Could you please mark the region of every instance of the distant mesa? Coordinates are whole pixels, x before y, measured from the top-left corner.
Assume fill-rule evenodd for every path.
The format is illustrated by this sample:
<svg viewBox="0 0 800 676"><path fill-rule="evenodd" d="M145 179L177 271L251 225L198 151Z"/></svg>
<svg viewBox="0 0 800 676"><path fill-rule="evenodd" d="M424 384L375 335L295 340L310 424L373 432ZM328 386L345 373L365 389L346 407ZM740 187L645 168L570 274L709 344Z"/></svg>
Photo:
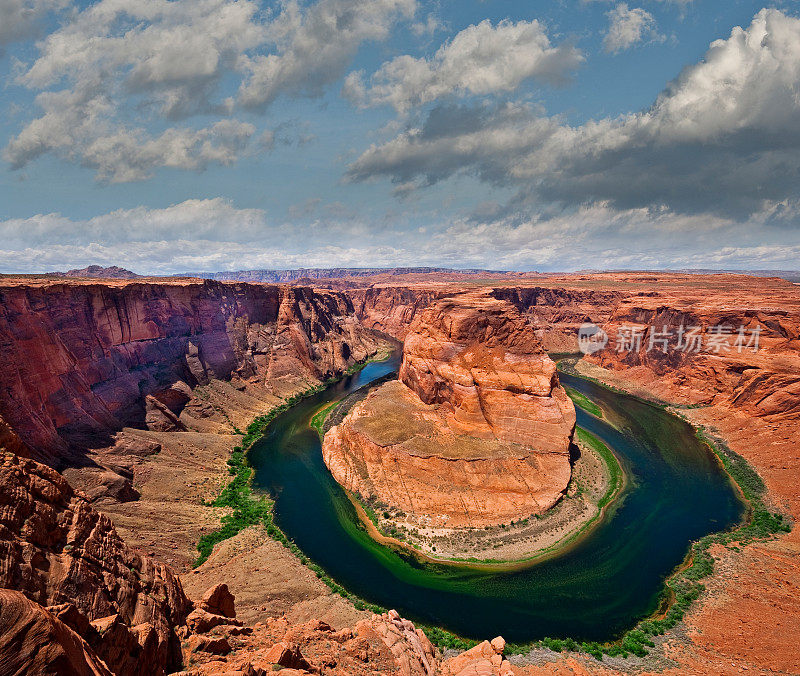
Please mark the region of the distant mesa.
<svg viewBox="0 0 800 676"><path fill-rule="evenodd" d="M267 269L214 272L187 272L177 276L226 281L280 283L303 283L326 279L375 277L383 276L394 277L413 275L467 275L506 274L506 272L480 269L457 269L434 267L408 267L386 268L379 267L343 268L307 268L275 270Z"/></svg>
<svg viewBox="0 0 800 676"><path fill-rule="evenodd" d="M87 278L110 279L132 279L144 277L122 267L114 266L105 267L97 265L91 265L81 269L72 269L64 273L60 272L53 273L54 275L72 278Z"/></svg>

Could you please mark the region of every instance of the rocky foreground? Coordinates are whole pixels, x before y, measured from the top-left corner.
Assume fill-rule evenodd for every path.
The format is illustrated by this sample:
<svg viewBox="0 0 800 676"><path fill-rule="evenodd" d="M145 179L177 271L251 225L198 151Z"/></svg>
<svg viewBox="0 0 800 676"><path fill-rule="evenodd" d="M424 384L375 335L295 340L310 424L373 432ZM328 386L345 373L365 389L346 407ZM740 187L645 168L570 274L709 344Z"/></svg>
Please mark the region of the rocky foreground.
<svg viewBox="0 0 800 676"><path fill-rule="evenodd" d="M5 280L0 288L0 445L4 449L0 471L0 674L156 674L180 669L193 674L327 673L360 674L721 673L800 673L796 641L800 617L800 542L797 529L772 541L714 550L716 573L704 581L707 591L677 631L660 640L651 660L598 662L588 657L539 651L529 658L504 660L500 641L487 642L463 655L435 652L421 633L396 615L371 616L335 595L284 548L253 527L218 545L207 562L191 571L197 539L218 525L224 510L207 506L228 478L225 463L249 420L384 348L385 342L373 329L402 340L431 308L465 292L512 305L549 351L575 350L577 327L588 320L602 326L614 342L633 324L642 331L642 346L623 352L610 347L579 362L579 370L617 386L679 406L681 413L723 439L751 462L767 483L772 507L800 520L798 481L800 425L800 287L780 280L727 275L629 274L508 277L478 284L472 279L335 280L344 291L210 282ZM485 442L488 423L513 435L519 424L506 416L477 418L471 388L459 389L463 371L448 371L426 355L422 338L403 388L421 408L436 410L443 429ZM759 351L688 352L669 345L665 351L646 349L653 327L676 323L697 326L705 337L720 325L761 329ZM448 324L437 327L438 341L447 342ZM464 407L450 407L457 389ZM470 364L482 373L483 356Z"/></svg>
<svg viewBox="0 0 800 676"><path fill-rule="evenodd" d="M344 420L325 434L322 456L337 481L349 490L403 513L410 523L433 528L480 528L508 523L547 511L562 497L571 477L569 448L575 424L574 406L558 383L557 370L524 318L510 303L475 293L454 295L423 310L410 326L404 344L399 380L383 384L350 411Z"/></svg>

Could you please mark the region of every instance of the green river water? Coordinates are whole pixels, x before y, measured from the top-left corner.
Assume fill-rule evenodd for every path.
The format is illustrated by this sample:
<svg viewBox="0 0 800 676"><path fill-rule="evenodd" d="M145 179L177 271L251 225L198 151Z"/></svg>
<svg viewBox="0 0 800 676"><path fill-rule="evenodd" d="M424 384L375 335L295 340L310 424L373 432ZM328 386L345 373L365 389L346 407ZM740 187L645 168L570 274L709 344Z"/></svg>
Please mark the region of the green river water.
<svg viewBox="0 0 800 676"><path fill-rule="evenodd" d="M583 379L563 374L560 380L601 406L606 416L601 420L577 408L578 425L600 438L614 451L630 479L623 495L614 502L601 523L575 545L553 558L513 572L487 572L459 567L423 564L411 556L374 543L360 526L353 507L322 461L318 434L307 425L314 412L324 405L397 368L397 360L369 364L359 373L302 402L277 418L248 454L255 471L254 488L268 492L275 499L274 520L299 547L341 585L366 600L390 608L415 621L441 626L464 637L483 638L501 635L511 642L526 642L547 636L603 641L614 639L657 608L664 580L684 558L692 540L730 527L741 519L744 508L728 478L689 425L652 404L610 391Z"/></svg>

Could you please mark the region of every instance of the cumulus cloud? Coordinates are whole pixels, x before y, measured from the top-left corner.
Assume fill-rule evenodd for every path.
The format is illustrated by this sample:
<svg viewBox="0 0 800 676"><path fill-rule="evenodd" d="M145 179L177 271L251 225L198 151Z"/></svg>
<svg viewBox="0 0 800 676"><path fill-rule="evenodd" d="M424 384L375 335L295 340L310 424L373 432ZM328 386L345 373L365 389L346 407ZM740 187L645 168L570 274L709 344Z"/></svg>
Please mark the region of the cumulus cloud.
<svg viewBox="0 0 800 676"><path fill-rule="evenodd" d="M276 53L242 57L241 66L248 74L239 91L239 101L247 108L263 109L274 101L280 94L318 96L325 86L338 79L349 64L362 42L386 39L391 27L398 18L412 18L416 9L416 0L370 0L366 2L351 0L321 0L304 12L296 1L292 0L286 4L280 15L268 28L268 36L277 46Z"/></svg>
<svg viewBox="0 0 800 676"><path fill-rule="evenodd" d="M6 247L23 248L47 245L68 245L81 246L88 242L100 243L106 246L141 241L166 241L196 237L203 240L231 239L233 234L242 241L252 241L263 235L268 228L266 213L259 209L243 209L235 207L229 200L214 198L189 200L164 208L149 208L141 206L131 209L120 209L85 220L71 219L56 213L40 214L27 218L8 219L0 222L0 238Z"/></svg>
<svg viewBox="0 0 800 676"><path fill-rule="evenodd" d="M604 39L603 44L605 51L611 53L618 53L640 43L648 37L658 38L655 20L651 14L642 8L629 8L626 3L619 3L615 8L608 12L609 22L609 27Z"/></svg>
<svg viewBox="0 0 800 676"><path fill-rule="evenodd" d="M59 12L71 4L70 0L0 0L0 41L0 48L8 44L32 38L38 35L42 27L43 20L52 12Z"/></svg>
<svg viewBox="0 0 800 676"><path fill-rule="evenodd" d="M488 19L461 31L449 42L441 46L431 59L417 58L406 55L397 57L381 66L365 85L363 72L351 73L346 79L344 94L361 106L390 105L401 112L448 95L480 95L513 91L525 80L533 78L556 84L564 82L568 76L584 60L581 52L568 41L553 47L543 26L537 20L515 22L504 20L493 26Z"/></svg>
<svg viewBox="0 0 800 676"><path fill-rule="evenodd" d="M342 76L361 42L385 38L395 20L415 14L415 0L324 0L302 7L294 0L284 3L275 14L265 15L255 0L149 0L145 2L98 1L79 12L40 43L38 57L18 75L17 83L39 93L35 100L43 115L28 122L6 147L3 155L16 169L47 153L96 169L97 180L117 182L147 179L159 167L200 170L212 164L233 164L244 151L256 130L252 124L235 119L239 108L263 110L280 95L320 95L325 85ZM167 126L200 115L217 118L216 124ZM36 0L32 8L56 5L68 0ZM237 96L227 95L231 81L240 85ZM129 124L130 110L136 110L137 127ZM269 131L258 136L268 140Z"/></svg>
<svg viewBox="0 0 800 676"><path fill-rule="evenodd" d="M250 0L154 0L144 3L122 3L115 0L103 0L88 7L41 43L39 57L19 78L19 82L33 89L44 89L58 84L64 77L77 90L92 89L119 95L147 94L160 114L175 119L201 112L217 112L230 104L223 101L213 101L214 90L224 73L235 65L242 52L265 42L264 28L257 22L258 5Z"/></svg>
<svg viewBox="0 0 800 676"><path fill-rule="evenodd" d="M570 126L530 105L514 104L461 108L453 113L453 125L441 123L452 113L443 105L431 111L427 118L384 144L373 144L349 168L348 179L360 181L382 175L400 184L431 184L458 173L469 173L496 184L520 186L522 197L571 204L605 200L620 208L666 205L675 210L745 215L761 209L765 200L779 201L800 196L800 96L800 21L777 10L761 10L747 29L735 27L728 39L715 41L701 62L684 70L646 111Z"/></svg>

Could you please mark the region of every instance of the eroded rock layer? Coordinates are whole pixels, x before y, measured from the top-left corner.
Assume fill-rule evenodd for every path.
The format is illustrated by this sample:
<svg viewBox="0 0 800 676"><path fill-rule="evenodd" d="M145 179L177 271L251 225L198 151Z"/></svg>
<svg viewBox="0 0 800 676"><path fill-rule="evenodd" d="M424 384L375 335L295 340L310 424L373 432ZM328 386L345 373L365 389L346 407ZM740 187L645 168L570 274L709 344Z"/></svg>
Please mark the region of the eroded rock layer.
<svg viewBox="0 0 800 676"><path fill-rule="evenodd" d="M23 616L40 628L23 630L17 625L21 640L31 640L30 632L43 632L60 643L66 656L52 659L85 659L75 651L83 651L83 645L61 627L64 623L79 634L114 673L150 675L181 665L175 628L180 625L191 607L177 576L169 567L126 547L117 534L110 519L94 510L85 499L76 493L59 473L41 464L4 452L0 458L0 587L20 592L40 606L47 607L59 622L31 607L22 605L9 596L3 597L2 617L12 625L9 613L16 614L18 624ZM48 644L47 651L62 649Z"/></svg>
<svg viewBox="0 0 800 676"><path fill-rule="evenodd" d="M547 510L559 500L571 476L569 448L575 423L574 407L559 383L554 363L544 353L529 324L512 305L478 292L441 300L420 313L407 334L399 380L382 385L352 409L342 423L327 431L322 454L337 481L351 491L401 510L419 525L454 528L502 524Z"/></svg>
<svg viewBox="0 0 800 676"><path fill-rule="evenodd" d="M112 444L110 436L127 425L158 430L182 430L179 418L195 387L219 380L262 386L277 397L294 393L337 373L375 352L378 341L355 320L353 304L344 294L305 288L184 281L172 283L138 283L11 285L0 288L0 437L10 436L5 427L13 429L14 443L23 442L37 459L56 465L73 450Z"/></svg>

